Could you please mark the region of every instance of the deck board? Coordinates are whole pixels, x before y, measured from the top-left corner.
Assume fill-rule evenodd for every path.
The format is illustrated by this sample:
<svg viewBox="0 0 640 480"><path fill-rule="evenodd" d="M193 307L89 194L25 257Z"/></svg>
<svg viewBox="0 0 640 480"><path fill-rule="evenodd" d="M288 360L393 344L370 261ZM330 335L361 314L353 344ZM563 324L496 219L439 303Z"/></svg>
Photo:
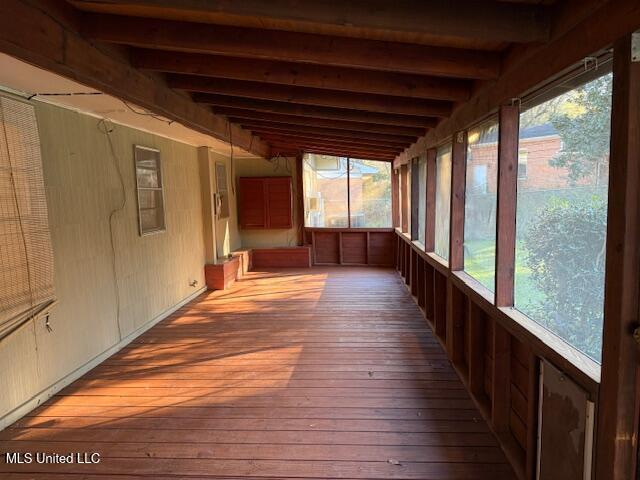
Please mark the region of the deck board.
<svg viewBox="0 0 640 480"><path fill-rule="evenodd" d="M228 291L206 293L189 303L0 434L0 451L99 452L103 460L97 465L0 465L0 473L6 479L115 478L126 480L145 478L204 478L405 479L515 479L497 443L395 271L385 268L319 268L251 273Z"/></svg>

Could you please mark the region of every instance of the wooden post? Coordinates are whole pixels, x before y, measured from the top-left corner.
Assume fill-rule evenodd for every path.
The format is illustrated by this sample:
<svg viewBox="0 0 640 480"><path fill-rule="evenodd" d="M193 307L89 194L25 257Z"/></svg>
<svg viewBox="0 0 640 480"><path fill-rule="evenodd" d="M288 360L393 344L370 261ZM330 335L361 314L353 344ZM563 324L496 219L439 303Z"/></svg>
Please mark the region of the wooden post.
<svg viewBox="0 0 640 480"><path fill-rule="evenodd" d="M435 218L436 190L436 162L437 150L434 148L427 150L427 163L426 196L426 213L425 226L426 230L425 239L425 251L430 252L434 251L435 245Z"/></svg>
<svg viewBox="0 0 640 480"><path fill-rule="evenodd" d="M303 158L301 154L296 157L296 215L298 231L297 244L301 247L304 243L304 231L305 227L304 222L304 198L303 175Z"/></svg>
<svg viewBox="0 0 640 480"><path fill-rule="evenodd" d="M498 176L496 233L496 270L495 303L497 307L513 306L514 296L516 213L517 177L518 157L519 113L519 106L501 106L499 114Z"/></svg>
<svg viewBox="0 0 640 480"><path fill-rule="evenodd" d="M450 243L449 266L452 271L461 270L464 268L464 250L463 252L464 234L465 194L467 135L466 131L455 133L452 150L452 166L451 185L450 208Z"/></svg>
<svg viewBox="0 0 640 480"><path fill-rule="evenodd" d="M400 184L401 206L401 228L402 232L408 232L409 225L408 220L408 200L407 189L408 183L407 179L408 173L408 167L406 163L400 167Z"/></svg>
<svg viewBox="0 0 640 480"><path fill-rule="evenodd" d="M399 194L399 173L397 169L392 169L392 174L391 179L392 183L391 187L392 195L392 225L394 229L400 226L399 215L399 205L400 201Z"/></svg>
<svg viewBox="0 0 640 480"><path fill-rule="evenodd" d="M622 38L614 44L613 81L607 234L602 369L602 379L599 395L595 472L597 480L620 480L634 478L636 474L638 422L636 407L637 395L638 346L631 335L638 324L640 272L640 196L638 188L640 181L640 61L632 58L632 46L640 49L640 39L637 33Z"/></svg>

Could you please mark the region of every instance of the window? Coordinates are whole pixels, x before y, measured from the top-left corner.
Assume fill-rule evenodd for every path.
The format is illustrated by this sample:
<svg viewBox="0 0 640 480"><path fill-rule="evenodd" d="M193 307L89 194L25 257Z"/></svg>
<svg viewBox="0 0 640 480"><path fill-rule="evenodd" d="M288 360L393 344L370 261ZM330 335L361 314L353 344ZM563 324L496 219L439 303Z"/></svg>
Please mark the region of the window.
<svg viewBox="0 0 640 480"><path fill-rule="evenodd" d="M520 149L518 156L518 167L517 176L518 180L527 180L527 172L528 152L524 149Z"/></svg>
<svg viewBox="0 0 640 480"><path fill-rule="evenodd" d="M0 338L8 335L54 301L53 276L53 254L51 244L39 138L34 108L30 104L10 98L0 97Z"/></svg>
<svg viewBox="0 0 640 480"><path fill-rule="evenodd" d="M495 284L496 213L497 202L498 124L496 120L492 120L468 131L467 162L464 232L464 270L490 290L494 292Z"/></svg>
<svg viewBox="0 0 640 480"><path fill-rule="evenodd" d="M220 219L225 219L229 217L229 197L227 183L227 178L226 165L219 162L215 164L216 186L217 190L216 195L216 213Z"/></svg>
<svg viewBox="0 0 640 480"><path fill-rule="evenodd" d="M607 74L576 87L543 103L530 107L520 115L519 146L527 151L527 179L519 184L517 195L517 216L515 290L515 307L519 310L598 362L601 358L604 286L607 197L612 75Z"/></svg>
<svg viewBox="0 0 640 480"><path fill-rule="evenodd" d="M419 184L421 180L419 169L419 158L415 158L410 161L411 177L411 240L418 240L419 236L420 223L419 219L420 207L420 199L419 194L420 188Z"/></svg>
<svg viewBox="0 0 640 480"><path fill-rule="evenodd" d="M436 158L436 184L435 221L435 253L444 259L448 261L449 252L450 205L451 185L451 144L438 148Z"/></svg>
<svg viewBox="0 0 640 480"><path fill-rule="evenodd" d="M137 184L139 229L140 235L148 234L165 230L164 202L163 201L163 182L160 155L159 151L154 149L139 146L135 146L136 186Z"/></svg>
<svg viewBox="0 0 640 480"><path fill-rule="evenodd" d="M347 159L325 155L306 154L303 163L303 171L305 214L305 226L313 227L347 228L349 224L348 205Z"/></svg>
<svg viewBox="0 0 640 480"><path fill-rule="evenodd" d="M306 154L304 160L303 176L305 201L305 227L362 228L392 228L391 195L391 163L386 162L336 157L326 155Z"/></svg>

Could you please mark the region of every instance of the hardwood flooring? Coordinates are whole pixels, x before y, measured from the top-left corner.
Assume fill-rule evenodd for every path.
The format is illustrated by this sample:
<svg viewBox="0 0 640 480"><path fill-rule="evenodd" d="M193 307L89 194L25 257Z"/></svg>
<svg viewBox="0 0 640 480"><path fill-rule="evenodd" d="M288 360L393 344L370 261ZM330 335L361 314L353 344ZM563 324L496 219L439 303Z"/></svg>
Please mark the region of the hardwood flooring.
<svg viewBox="0 0 640 480"><path fill-rule="evenodd" d="M4 479L203 479L220 478L389 479L498 480L515 478L502 452L396 272L390 268L319 268L251 273L228 290L207 293L188 304L0 434L0 452L99 452L100 464L44 464L8 465L0 460L0 477Z"/></svg>

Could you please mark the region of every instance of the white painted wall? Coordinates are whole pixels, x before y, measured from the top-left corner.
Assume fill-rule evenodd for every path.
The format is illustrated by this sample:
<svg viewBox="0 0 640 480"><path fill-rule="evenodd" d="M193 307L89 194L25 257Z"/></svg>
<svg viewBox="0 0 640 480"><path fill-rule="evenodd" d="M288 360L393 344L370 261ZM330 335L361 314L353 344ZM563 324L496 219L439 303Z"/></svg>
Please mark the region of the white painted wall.
<svg viewBox="0 0 640 480"><path fill-rule="evenodd" d="M117 349L122 337L133 336L198 291L204 284L204 252L200 182L196 147L120 125L114 125L112 136L126 191L126 208L114 216L115 258L116 279L113 273L113 257L110 244L109 213L120 204L121 190L115 165L105 135L99 130L97 118L43 103L36 103L55 267L55 290L58 303L49 319L54 331L48 332L42 320L35 321L0 342L0 428L35 406L36 402L78 375L84 365L94 363ZM138 231L133 152L134 144L157 148L161 151L166 213L166 232L140 237ZM121 335L117 325L116 278L119 286ZM198 287L188 285L193 279L198 281Z"/></svg>

